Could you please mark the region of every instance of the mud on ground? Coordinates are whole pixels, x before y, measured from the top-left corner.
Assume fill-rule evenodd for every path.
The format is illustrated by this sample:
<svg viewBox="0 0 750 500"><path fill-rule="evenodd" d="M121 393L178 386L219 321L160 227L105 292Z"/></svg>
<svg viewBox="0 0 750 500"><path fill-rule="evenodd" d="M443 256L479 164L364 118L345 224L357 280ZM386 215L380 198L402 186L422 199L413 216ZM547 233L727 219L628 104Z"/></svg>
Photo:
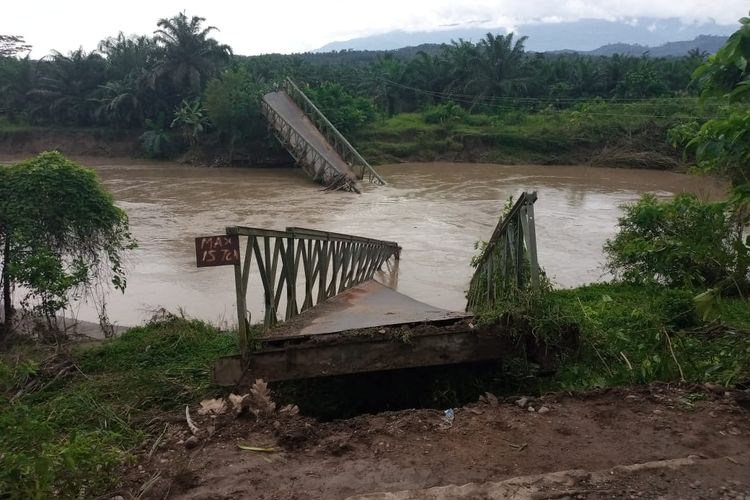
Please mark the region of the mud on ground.
<svg viewBox="0 0 750 500"><path fill-rule="evenodd" d="M654 385L573 395L559 394L517 401L518 397L498 401L493 396L454 411L452 423L442 411L422 409L366 415L346 420L323 422L285 412L263 417L240 415L237 419L200 417L192 410L202 438L192 438L183 415L174 415L161 438L140 451L137 463L126 472L126 489L115 493L124 497L208 499L242 498L265 499L336 499L382 491L370 498L750 498L750 405L744 392L725 392L722 388ZM542 483L537 477L527 480L537 488L525 497L516 483L513 496L503 496L485 483L573 469L578 470L561 482ZM611 469L617 466L684 458L688 460L681 466ZM257 446L265 451L242 450L237 445ZM477 483L461 488L423 489ZM214 426L211 438L204 432Z"/></svg>

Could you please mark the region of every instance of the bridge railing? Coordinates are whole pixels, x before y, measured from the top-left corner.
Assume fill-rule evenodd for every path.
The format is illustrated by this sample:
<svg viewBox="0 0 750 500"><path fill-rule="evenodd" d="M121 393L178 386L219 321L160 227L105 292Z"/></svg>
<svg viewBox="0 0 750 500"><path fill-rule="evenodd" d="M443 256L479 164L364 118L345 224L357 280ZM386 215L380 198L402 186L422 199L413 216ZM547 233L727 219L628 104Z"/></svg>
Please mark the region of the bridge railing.
<svg viewBox="0 0 750 500"><path fill-rule="evenodd" d="M351 165L359 179L365 179L373 183L384 185L388 184L359 153L291 79L287 78L285 82L285 87L289 95L314 123L327 140L345 161Z"/></svg>
<svg viewBox="0 0 750 500"><path fill-rule="evenodd" d="M282 296L286 302L283 317L285 321L327 299L368 280L392 257L398 259L401 250L396 242L386 241L309 229L292 227L279 231L235 226L226 228L227 235L239 235L241 247L244 239L244 250L241 263L234 265L240 346L243 353L247 352L248 333L250 322L250 315L247 309L247 297L251 267L257 269L263 290L265 313L263 322L266 329L278 323Z"/></svg>
<svg viewBox="0 0 750 500"><path fill-rule="evenodd" d="M494 305L497 300L513 293L538 286L540 273L538 264L534 212L534 204L537 199L537 194L524 192L518 199L506 216L499 222L482 252L474 261L476 271L472 278L467 296L468 300L467 310L477 312Z"/></svg>

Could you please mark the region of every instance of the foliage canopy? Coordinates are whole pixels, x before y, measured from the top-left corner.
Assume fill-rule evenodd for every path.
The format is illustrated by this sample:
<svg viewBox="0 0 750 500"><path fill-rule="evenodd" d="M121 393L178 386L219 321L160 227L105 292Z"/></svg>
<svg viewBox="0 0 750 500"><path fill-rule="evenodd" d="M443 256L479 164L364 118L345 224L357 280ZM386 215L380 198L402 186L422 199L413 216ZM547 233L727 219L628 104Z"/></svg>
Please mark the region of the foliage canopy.
<svg viewBox="0 0 750 500"><path fill-rule="evenodd" d="M608 240L605 246L609 269L626 281L636 283L657 283L673 287L692 289L711 287L744 291L748 289L749 279L750 249L743 240L743 224L728 214L725 204L700 202L694 195L683 194L670 201L659 201L654 195L646 194L638 203L624 207L626 213L618 220L619 231L613 239Z"/></svg>
<svg viewBox="0 0 750 500"><path fill-rule="evenodd" d="M109 278L116 289L123 290L126 286L126 274L122 259L125 252L136 245L130 233L126 213L114 205L113 197L103 189L95 173L76 164L57 152L45 152L34 158L0 170L0 243L4 244L3 265L3 283L7 290L17 285L29 291L25 301L52 321L58 311L66 306L73 297L84 293L104 278Z"/></svg>

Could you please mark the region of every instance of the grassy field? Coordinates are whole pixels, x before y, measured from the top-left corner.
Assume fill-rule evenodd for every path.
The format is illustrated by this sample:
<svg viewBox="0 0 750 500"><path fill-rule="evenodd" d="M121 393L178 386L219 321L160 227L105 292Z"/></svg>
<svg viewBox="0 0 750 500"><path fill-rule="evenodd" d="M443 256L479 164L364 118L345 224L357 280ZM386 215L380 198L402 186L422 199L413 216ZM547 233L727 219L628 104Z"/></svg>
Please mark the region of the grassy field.
<svg viewBox="0 0 750 500"><path fill-rule="evenodd" d="M682 162L681 153L667 143L667 130L677 124L712 111L708 108L701 111L693 99L680 100L657 100L652 102L616 103L601 101L586 102L567 108L485 110L485 113L469 114L460 110L433 108L421 113L401 114L369 124L354 136L353 143L374 164L402 161L429 161L442 160L520 164L528 163L555 164L589 163L597 165L665 169L677 168Z"/></svg>

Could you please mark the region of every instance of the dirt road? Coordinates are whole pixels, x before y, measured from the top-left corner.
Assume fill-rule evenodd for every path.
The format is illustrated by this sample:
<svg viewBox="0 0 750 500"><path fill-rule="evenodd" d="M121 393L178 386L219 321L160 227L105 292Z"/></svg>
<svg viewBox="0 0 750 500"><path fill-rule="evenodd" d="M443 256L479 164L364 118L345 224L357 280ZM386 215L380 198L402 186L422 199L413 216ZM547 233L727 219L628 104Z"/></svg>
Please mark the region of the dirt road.
<svg viewBox="0 0 750 500"><path fill-rule="evenodd" d="M138 495L146 485L145 497L201 499L247 498L260 499L336 499L362 495L367 499L446 498L750 498L750 413L744 394L706 388L657 386L575 395L554 395L526 401L483 401L455 410L452 422L439 410L414 410L362 416L347 420L321 423L299 416L277 415L260 419L244 416L223 425L218 422L212 437L185 443L190 434L183 423L173 423L148 460L149 444L140 463L127 472L129 493ZM273 447L274 451L246 451L237 446ZM573 470L541 479L521 477ZM615 467L656 462L631 469ZM199 427L211 426L211 420L197 421ZM520 485L533 485L532 491L523 490Z"/></svg>

